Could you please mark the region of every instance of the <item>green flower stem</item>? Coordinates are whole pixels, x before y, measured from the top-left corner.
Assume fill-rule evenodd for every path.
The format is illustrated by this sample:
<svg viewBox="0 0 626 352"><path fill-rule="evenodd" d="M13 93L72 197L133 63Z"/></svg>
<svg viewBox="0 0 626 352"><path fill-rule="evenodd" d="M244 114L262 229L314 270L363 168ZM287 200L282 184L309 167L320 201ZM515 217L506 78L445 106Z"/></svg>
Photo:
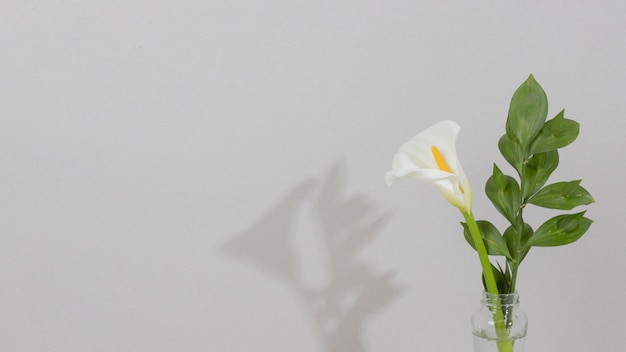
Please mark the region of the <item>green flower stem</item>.
<svg viewBox="0 0 626 352"><path fill-rule="evenodd" d="M477 250L485 281L487 292L493 294L499 294L495 277L493 271L491 263L489 260L488 253L484 244L480 231L472 213L471 210L467 212L463 212L463 215L466 221L476 249Z"/></svg>
<svg viewBox="0 0 626 352"><path fill-rule="evenodd" d="M484 244L480 231L471 211L463 212L463 215L466 221L476 249L481 264L486 287L488 293L498 295L499 293L496 280L494 275L492 266L489 260L488 253ZM495 303L496 308L493 313L496 332L497 336L500 338L497 342L498 352L514 352L512 341L508 339L508 333L504 319L502 309L500 309L500 302L498 297Z"/></svg>

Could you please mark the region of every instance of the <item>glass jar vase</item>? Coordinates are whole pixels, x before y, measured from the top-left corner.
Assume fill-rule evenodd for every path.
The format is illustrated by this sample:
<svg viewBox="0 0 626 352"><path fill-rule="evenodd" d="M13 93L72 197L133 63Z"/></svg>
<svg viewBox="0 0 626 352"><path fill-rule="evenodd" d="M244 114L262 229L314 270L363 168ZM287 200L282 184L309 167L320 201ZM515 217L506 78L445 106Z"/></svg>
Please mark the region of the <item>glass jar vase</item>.
<svg viewBox="0 0 626 352"><path fill-rule="evenodd" d="M528 323L526 315L519 309L519 297L517 293L507 294L494 294L483 292L483 296L481 302L481 307L477 312L473 314L471 321L475 352L523 352Z"/></svg>

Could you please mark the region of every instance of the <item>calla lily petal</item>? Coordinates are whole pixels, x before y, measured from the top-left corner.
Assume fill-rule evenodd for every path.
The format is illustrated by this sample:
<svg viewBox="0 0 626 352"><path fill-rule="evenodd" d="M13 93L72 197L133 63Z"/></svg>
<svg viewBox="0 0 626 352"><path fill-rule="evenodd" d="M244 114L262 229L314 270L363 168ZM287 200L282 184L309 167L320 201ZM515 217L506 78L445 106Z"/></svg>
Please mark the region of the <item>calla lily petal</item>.
<svg viewBox="0 0 626 352"><path fill-rule="evenodd" d="M455 144L461 127L455 122L446 120L432 126L418 134L407 142L401 145L392 162L392 170L386 173L385 179L388 185L393 184L398 178L409 177L433 183L450 203L464 212L469 212L471 208L471 189L457 156Z"/></svg>

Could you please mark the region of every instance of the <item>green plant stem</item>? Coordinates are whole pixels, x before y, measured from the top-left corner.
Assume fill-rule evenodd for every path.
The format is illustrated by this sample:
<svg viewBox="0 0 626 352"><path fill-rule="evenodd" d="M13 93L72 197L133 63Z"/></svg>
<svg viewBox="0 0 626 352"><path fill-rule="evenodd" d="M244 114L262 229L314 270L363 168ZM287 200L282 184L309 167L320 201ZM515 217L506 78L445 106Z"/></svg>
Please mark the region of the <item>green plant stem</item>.
<svg viewBox="0 0 626 352"><path fill-rule="evenodd" d="M510 262L509 265L511 268L511 283L509 289L509 293L515 293L516 288L516 284L518 269L519 263L516 258L516 261L513 263Z"/></svg>
<svg viewBox="0 0 626 352"><path fill-rule="evenodd" d="M478 253L480 262L482 267L483 275L487 292L491 294L497 295L499 294L497 284L484 242L477 224L471 211L462 213L466 221L476 249ZM501 303L499 298L496 296L496 308L493 313L496 333L499 338L497 342L498 352L514 352L513 347L513 342L508 339L508 332L501 307Z"/></svg>
<svg viewBox="0 0 626 352"><path fill-rule="evenodd" d="M516 289L517 276L520 263L521 238L523 234L524 230L523 210L525 206L526 197L525 196L525 164L519 169L520 183L519 182L520 191L519 208L516 217L516 231L514 253L512 253L512 261L509 261L509 265L511 269L511 281L509 289L509 293L515 293ZM524 164L528 162L528 155L524 159L526 160Z"/></svg>
<svg viewBox="0 0 626 352"><path fill-rule="evenodd" d="M491 263L489 260L488 253L479 229L471 210L466 213L462 212L466 221L476 249L478 254L484 277L487 292L494 294L499 294L496 281Z"/></svg>
<svg viewBox="0 0 626 352"><path fill-rule="evenodd" d="M520 262L521 239L524 229L523 211L523 207L521 204L517 217L515 244L515 249L512 254L513 258L509 263L511 270L511 281L509 289L509 293L515 293L516 289L516 285L517 279L518 269ZM523 205L523 198L521 201ZM522 180L523 183L523 177Z"/></svg>

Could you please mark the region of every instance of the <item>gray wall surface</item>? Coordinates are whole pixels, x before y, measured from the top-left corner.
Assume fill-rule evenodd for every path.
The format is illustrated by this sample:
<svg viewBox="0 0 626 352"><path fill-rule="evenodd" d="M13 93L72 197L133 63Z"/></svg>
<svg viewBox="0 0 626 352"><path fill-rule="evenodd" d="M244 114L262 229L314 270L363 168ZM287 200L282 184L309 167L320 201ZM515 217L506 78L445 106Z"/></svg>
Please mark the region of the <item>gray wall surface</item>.
<svg viewBox="0 0 626 352"><path fill-rule="evenodd" d="M365 352L472 351L469 317L478 307L482 289L478 258L462 237L461 214L444 200L432 185L406 179L389 188L383 180L398 146L419 131L445 118L463 126L456 148L473 187L475 216L505 225L482 191L495 161L506 173L513 173L497 150L512 93L532 73L548 94L551 118L564 108L567 116L582 123L579 139L561 152L560 167L550 181L581 180L597 201L586 214L596 222L581 240L565 247L533 249L522 266L518 285L523 309L531 319L526 350L536 352L572 351L623 352L626 228L625 204L626 1L447 1L303 0L219 1L205 0L49 1L1 1L0 22L0 351L211 351ZM551 211L528 210L529 221L535 225L555 214Z"/></svg>

